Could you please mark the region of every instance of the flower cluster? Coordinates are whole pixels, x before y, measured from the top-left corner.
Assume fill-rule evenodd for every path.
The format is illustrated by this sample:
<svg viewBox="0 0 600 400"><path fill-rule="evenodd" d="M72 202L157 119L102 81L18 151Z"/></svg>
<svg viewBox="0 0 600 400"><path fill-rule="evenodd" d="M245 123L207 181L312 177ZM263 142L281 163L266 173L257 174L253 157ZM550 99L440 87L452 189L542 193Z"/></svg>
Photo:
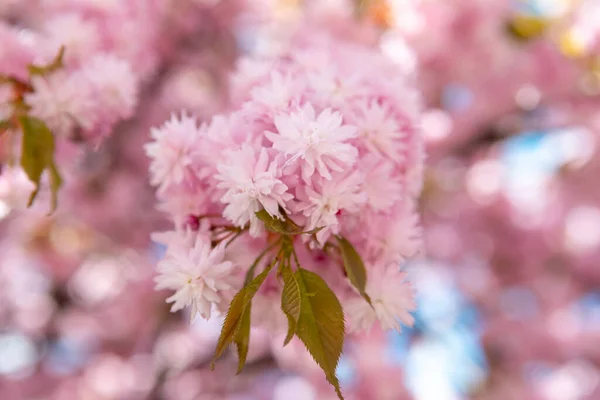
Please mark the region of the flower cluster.
<svg viewBox="0 0 600 400"><path fill-rule="evenodd" d="M129 64L125 61L111 54L99 54L87 60L83 66L74 70L59 70L45 76L34 76L31 81L32 92L25 95L25 102L30 109L30 114L46 122L49 128L60 137L78 140L82 139L97 145L110 133L115 123L132 115L137 101L137 81Z"/></svg>
<svg viewBox="0 0 600 400"><path fill-rule="evenodd" d="M162 14L158 4L136 1L110 6L92 2L57 1L37 4L37 11L22 15L17 13L13 26L0 21L0 38L3 44L0 54L0 133L5 139L1 163L17 159L36 188L29 200L30 205L44 184L43 176L47 176L52 195L53 209L56 205L57 191L63 182L59 170L61 158L72 159L61 151L69 143L83 143L96 148L108 137L119 122L132 117L137 105L141 82L156 68L157 50L149 51L146 45L158 32L157 28L139 29L145 25L151 27ZM139 41L130 41L131 31L138 31ZM132 65L144 65L134 74ZM43 15L44 19L38 20L36 15Z"/></svg>
<svg viewBox="0 0 600 400"><path fill-rule="evenodd" d="M151 159L151 182L157 186L162 209L170 214L177 229L158 239L167 245L166 255L159 265L158 287L177 291L168 301L173 302L173 312L190 305L193 313L209 318L211 304L224 311L232 289L240 289L256 299L252 322L266 322L273 329L285 330L286 300L281 303L283 310L260 309L260 305L277 304L284 290L274 277L267 275L273 266L278 265L279 275L291 270L291 256L299 274L310 271L324 278L342 304L351 331L368 329L377 321L386 329L400 329L400 322L412 325L413 293L400 264L419 251L420 233L414 202L420 190L423 152L418 130L419 99L409 77L399 75L392 62L368 48L314 34L293 42L288 51L267 57L242 60L232 83L235 97L240 100L229 114L216 116L209 124L200 126L187 114L175 115L161 127L152 130L153 142L145 147ZM230 303L228 319L234 311L239 292ZM263 273L252 280L255 272L264 268ZM245 286L241 278L246 273ZM298 328L297 335L304 341Z"/></svg>
<svg viewBox="0 0 600 400"><path fill-rule="evenodd" d="M85 140L97 145L109 134L116 123L131 116L136 106L140 80L133 72L132 63L141 61L150 62L134 54L134 49L124 46L124 29L148 20L150 9L142 10L139 2L133 2L129 5L106 10L87 4L64 3L51 5L44 5L40 11L46 13L47 18L38 22L39 31L25 30L20 32L14 28L2 26L2 30L8 44L7 49L0 54L2 59L6 58L6 66L1 72L28 85L23 104L30 115L45 121L54 134L63 138ZM60 52L64 52L60 67L44 73L30 68L31 64L46 65Z"/></svg>

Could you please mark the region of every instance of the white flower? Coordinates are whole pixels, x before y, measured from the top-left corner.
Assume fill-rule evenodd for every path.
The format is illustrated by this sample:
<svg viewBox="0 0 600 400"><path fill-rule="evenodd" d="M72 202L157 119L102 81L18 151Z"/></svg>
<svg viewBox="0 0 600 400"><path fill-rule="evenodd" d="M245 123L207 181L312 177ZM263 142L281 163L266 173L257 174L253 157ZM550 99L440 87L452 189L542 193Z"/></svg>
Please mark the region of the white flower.
<svg viewBox="0 0 600 400"><path fill-rule="evenodd" d="M220 181L217 187L228 190L221 199L222 203L227 204L222 216L233 222L236 226L243 227L250 222L250 235L257 237L262 231L262 224L255 215L262 207L272 216L282 218L279 208L280 206L288 213L285 202L290 200L294 197L287 192L288 188L278 177L278 167L276 162L269 162L269 157L265 148L261 148L258 154L254 148L247 144L239 150L229 153L228 161L217 166L218 172L216 179Z"/></svg>
<svg viewBox="0 0 600 400"><path fill-rule="evenodd" d="M381 328L385 330L394 329L401 332L400 322L407 326L413 326L414 320L410 312L416 310L416 304L414 298L414 291L410 283L406 281L406 273L402 272L396 263L384 265L376 265L368 269L369 275L365 292L371 297L372 307L361 297L354 296L345 302L345 310L350 322L349 327L351 332L369 330L375 322L379 321Z"/></svg>
<svg viewBox="0 0 600 400"><path fill-rule="evenodd" d="M306 229L309 230L325 227L317 233L317 240L323 245L331 234L338 234L340 230L338 218L339 213L343 210L350 213L357 213L366 200L366 193L360 190L363 180L358 171L345 176L340 174L336 174L331 181L320 179L320 182L313 188L307 186L304 191L299 191L298 196L299 202L294 211L300 212L308 219Z"/></svg>
<svg viewBox="0 0 600 400"><path fill-rule="evenodd" d="M297 112L286 115L278 115L274 120L278 133L265 132L266 137L273 143L273 147L287 156L292 156L287 160L287 164L291 164L300 160L300 164L303 180L308 183L316 170L324 179L331 179L331 171L340 172L355 162L358 152L352 145L346 142L355 136L357 128L347 125L342 125L342 115L327 108L317 116L312 106L308 104Z"/></svg>
<svg viewBox="0 0 600 400"><path fill-rule="evenodd" d="M188 232L186 237L177 242L174 237L161 238L173 245L168 248L165 258L158 263L158 275L155 279L157 289L167 289L176 290L175 294L167 299L167 303L172 303L171 312L175 312L191 305L191 315L192 321L198 313L205 319L210 318L212 304L217 304L221 302L223 292L233 289L233 274L234 266L232 262L224 260L224 244L212 250L210 242L200 235L196 235L191 246L187 246L190 236L194 233Z"/></svg>
<svg viewBox="0 0 600 400"><path fill-rule="evenodd" d="M158 186L161 192L171 185L182 183L186 170L192 163L193 159L194 144L198 139L200 132L195 119L184 113L179 119L175 115L171 115L171 119L158 129L154 128L151 131L151 136L155 141L145 145L146 154L153 160L150 166L151 180L152 184Z"/></svg>

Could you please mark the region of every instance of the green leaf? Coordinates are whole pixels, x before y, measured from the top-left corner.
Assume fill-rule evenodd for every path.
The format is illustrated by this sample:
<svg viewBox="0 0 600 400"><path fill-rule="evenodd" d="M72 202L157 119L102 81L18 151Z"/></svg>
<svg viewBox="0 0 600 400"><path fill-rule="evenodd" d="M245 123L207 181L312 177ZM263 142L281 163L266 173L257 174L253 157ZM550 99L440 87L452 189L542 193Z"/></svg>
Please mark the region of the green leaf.
<svg viewBox="0 0 600 400"><path fill-rule="evenodd" d="M307 349L317 363L323 370L329 383L333 385L339 398L343 400L338 378L335 374L336 368L342 352L345 332L344 316L342 306L334 293L320 276L307 270L299 268L294 274L300 290L300 311L296 328L296 334L305 345Z"/></svg>
<svg viewBox="0 0 600 400"><path fill-rule="evenodd" d="M216 360L220 357L225 350L234 339L235 334L244 312L245 299L248 291L248 287L243 287L233 298L231 302L225 319L222 328L213 359L211 364L211 368L214 369Z"/></svg>
<svg viewBox="0 0 600 400"><path fill-rule="evenodd" d="M363 261L360 255L351 243L345 238L340 236L336 236L340 249L344 267L348 277L353 286L357 289L363 298L371 305L371 300L369 296L366 292L367 274Z"/></svg>
<svg viewBox="0 0 600 400"><path fill-rule="evenodd" d="M31 76L36 75L44 75L49 74L63 67L63 62L65 50L65 46L61 46L58 52L53 61L46 65L38 66L33 64L28 66L28 71Z"/></svg>
<svg viewBox="0 0 600 400"><path fill-rule="evenodd" d="M245 364L248 352L249 346L250 337L251 319L251 302L244 310L237 328L233 340L236 345L238 354L238 367L237 374L240 374Z"/></svg>
<svg viewBox="0 0 600 400"><path fill-rule="evenodd" d="M53 188L53 197L61 182L60 177L54 166L53 159L55 145L53 134L43 121L34 117L26 116L20 116L19 120L22 130L23 139L22 144L21 165L28 177L35 185L35 189L30 196L27 206L31 206L39 191L42 174L46 168L54 169L54 174L51 170L51 179Z"/></svg>
<svg viewBox="0 0 600 400"><path fill-rule="evenodd" d="M300 287L293 272L289 266L282 269L282 274L284 285L282 293L281 304L282 311L284 312L288 320L288 332L284 342L284 346L290 342L296 332L296 328L300 313L301 307L301 298Z"/></svg>
<svg viewBox="0 0 600 400"><path fill-rule="evenodd" d="M355 16L359 17L360 18L364 17L365 14L367 9L370 2L370 0L353 0L354 6L354 10Z"/></svg>
<svg viewBox="0 0 600 400"><path fill-rule="evenodd" d="M312 229L313 230L303 232L303 233L308 234L315 234L319 232L320 231L326 227L324 226L320 227L319 227Z"/></svg>
<svg viewBox="0 0 600 400"><path fill-rule="evenodd" d="M267 230L271 232L289 236L304 234L313 234L318 232L325 227L316 228L309 231L304 231L304 228L296 224L293 220L288 217L282 209L279 210L283 216L283 220L272 216L265 210L263 209L255 213L258 219L264 223Z"/></svg>
<svg viewBox="0 0 600 400"><path fill-rule="evenodd" d="M242 340L236 337L239 329L243 332L239 335L243 335L245 319L248 318L248 323L250 316L250 307L252 299L266 278L275 263L271 263L267 268L234 296L231 302L225 319L221 331L211 365L213 370L216 362L230 344L234 341ZM238 348L238 354L241 353L240 348ZM246 311L248 314L247 318L245 315ZM243 363L239 368L243 367Z"/></svg>
<svg viewBox="0 0 600 400"><path fill-rule="evenodd" d="M0 85L9 84L22 86L20 85L25 85L27 84L18 79L14 77L6 75L0 74Z"/></svg>
<svg viewBox="0 0 600 400"><path fill-rule="evenodd" d="M522 16L517 16L507 23L506 28L509 34L516 40L520 42L527 42L543 35L548 30L549 23L546 19L535 16L521 15Z"/></svg>
<svg viewBox="0 0 600 400"><path fill-rule="evenodd" d="M61 175L60 175L54 162L52 162L49 168L50 178L51 200L51 212L55 211L57 207L58 203L58 192L63 182Z"/></svg>
<svg viewBox="0 0 600 400"><path fill-rule="evenodd" d="M282 220L277 218L270 215L266 210L263 209L255 213L258 219L264 223L266 229L271 232L286 235L297 235L303 233L303 229L290 219L286 217Z"/></svg>

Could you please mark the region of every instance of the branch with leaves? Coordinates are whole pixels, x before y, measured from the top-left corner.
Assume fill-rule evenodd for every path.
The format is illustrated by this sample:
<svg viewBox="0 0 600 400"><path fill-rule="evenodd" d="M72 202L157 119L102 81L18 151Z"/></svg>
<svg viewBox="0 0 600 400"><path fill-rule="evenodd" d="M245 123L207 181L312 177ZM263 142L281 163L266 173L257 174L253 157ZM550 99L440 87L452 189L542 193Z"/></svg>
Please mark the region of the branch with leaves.
<svg viewBox="0 0 600 400"><path fill-rule="evenodd" d="M39 192L43 173L47 172L49 177L51 194L51 211L56 210L58 198L58 191L62 184L62 179L55 162L55 135L44 121L30 114L31 107L26 104L24 96L34 91L31 81L36 76L43 77L56 71L63 67L63 61L65 50L63 46L52 62L47 65L28 65L29 81L23 81L13 76L0 76L0 85L9 85L13 96L8 100L13 113L5 120L0 121L0 135L10 135L20 132L22 137L21 144L20 165L35 187L28 200L28 206L32 205ZM9 156L8 163L13 163L13 157Z"/></svg>
<svg viewBox="0 0 600 400"><path fill-rule="evenodd" d="M270 217L266 211L262 210L255 214L264 223L267 230L278 237L274 242L267 246L256 259L247 272L244 287L235 295L230 304L217 345L212 366L230 344L236 344L239 361L238 374L242 371L248 352L250 336L252 300L269 274L276 268L278 278L283 284L281 299L281 308L288 320L288 332L283 345L287 345L294 336L298 337L324 372L329 383L333 385L339 398L343 399L338 379L335 373L342 351L346 330L343 309L336 295L319 275L300 266L294 245L294 237L301 235L314 235L318 230L306 231L286 216L281 220ZM365 292L367 275L364 264L357 251L347 239L338 236L339 249L341 253L344 267L352 283L369 303L370 299ZM268 257L275 254L264 270L253 278L255 268L264 257Z"/></svg>
<svg viewBox="0 0 600 400"><path fill-rule="evenodd" d="M401 329L400 322L411 325L414 293L399 265L420 248L419 221L415 204L422 182L423 148L418 128L418 105L406 103L418 98L413 87L398 77L395 65L373 49L311 32L302 31L289 42L289 50L260 61L268 67L249 77L246 70L233 77L233 97L242 101L229 112L214 117L210 123L201 125L185 111L150 131L153 141L145 147L151 159L150 180L157 188L157 197L174 222L175 229L156 238L168 248L158 264L157 288L176 291L168 299L174 312L189 306L193 317L211 318L213 310L227 314L214 357L215 362L231 343L237 347L240 372L247 356L252 325L260 326L265 313L271 319L270 334L287 329L284 346L296 336L305 346L341 399L340 385L335 373L347 332L367 330L377 322L383 329ZM298 54L322 54L323 65L308 65ZM271 309L278 297L282 307ZM255 261L239 260L247 254ZM374 129L373 120L384 130Z"/></svg>

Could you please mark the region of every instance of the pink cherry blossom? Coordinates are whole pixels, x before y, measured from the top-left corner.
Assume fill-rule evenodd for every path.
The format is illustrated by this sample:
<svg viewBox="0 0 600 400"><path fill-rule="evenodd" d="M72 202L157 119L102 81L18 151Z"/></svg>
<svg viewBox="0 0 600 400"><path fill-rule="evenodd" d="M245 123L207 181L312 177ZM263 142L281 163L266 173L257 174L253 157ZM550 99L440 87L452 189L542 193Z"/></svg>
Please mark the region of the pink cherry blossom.
<svg viewBox="0 0 600 400"><path fill-rule="evenodd" d="M341 172L344 168L353 164L357 156L357 150L347 141L356 135L356 128L348 125L342 125L342 117L340 113L327 109L316 115L314 108L309 103L301 109L288 115L279 115L274 118L274 123L277 129L277 133L267 132L266 137L273 142L273 148L280 151L287 156L286 165L300 165L303 180L308 183L315 170L326 179L331 179L331 171Z"/></svg>
<svg viewBox="0 0 600 400"><path fill-rule="evenodd" d="M396 264L372 266L369 270L369 278L366 290L367 294L371 297L372 307L358 296L346 300L344 306L351 318L350 325L350 330L369 330L375 322L378 320L382 329L394 329L401 332L400 320L406 326L413 326L414 319L410 313L416 309L413 290L407 279L406 273L402 272Z"/></svg>
<svg viewBox="0 0 600 400"><path fill-rule="evenodd" d="M25 101L31 108L31 114L45 121L48 125L57 135L68 138L75 127L80 126L89 128L93 122L89 117L87 111L90 104L90 89L88 83L79 76L59 71L47 77L40 76L32 78L33 93L25 95Z"/></svg>
<svg viewBox="0 0 600 400"><path fill-rule="evenodd" d="M368 195L362 191L363 178L359 173L355 172L344 176L335 175L335 179L329 180L322 178L317 178L314 187L306 186L303 191L298 191L297 195L299 201L295 209L307 218L307 230L322 228L317 234L317 238L320 243L325 243L331 234L336 234L340 233L341 228L338 216L345 212L352 213L356 213L366 201Z"/></svg>
<svg viewBox="0 0 600 400"><path fill-rule="evenodd" d="M156 278L156 289L168 289L175 290L175 294L168 298L167 302L174 303L170 310L174 312L180 310L187 306L191 306L191 315L192 321L198 313L205 319L210 318L212 305L221 302L222 296L222 291L226 291L232 288L232 283L230 279L231 273L235 266L229 261L224 261L224 245L213 249L205 238L198 235L193 239L186 239L187 243L193 240L190 246L183 244L171 242L165 259L160 262L157 268L159 274ZM186 235L194 235L192 232Z"/></svg>
<svg viewBox="0 0 600 400"><path fill-rule="evenodd" d="M182 182L185 176L186 169L192 164L192 160L194 149L194 144L200 133L196 120L192 117L186 114L182 114L179 118L174 114L160 129L152 128L151 135L155 142L147 144L145 147L146 152L152 159L152 163L150 167L152 184L159 185L159 190L164 190L173 184L177 184Z"/></svg>
<svg viewBox="0 0 600 400"><path fill-rule="evenodd" d="M251 236L257 236L262 232L261 225L255 214L263 207L271 216L282 218L279 208L287 212L286 202L291 200L293 196L287 192L288 188L277 176L279 175L277 162L270 161L266 149L262 148L258 154L249 145L245 145L240 150L229 153L228 164L218 165L219 175L215 176L219 182L218 187L227 191L220 200L227 205L223 212L223 216L231 221L238 227L243 227L249 223Z"/></svg>

